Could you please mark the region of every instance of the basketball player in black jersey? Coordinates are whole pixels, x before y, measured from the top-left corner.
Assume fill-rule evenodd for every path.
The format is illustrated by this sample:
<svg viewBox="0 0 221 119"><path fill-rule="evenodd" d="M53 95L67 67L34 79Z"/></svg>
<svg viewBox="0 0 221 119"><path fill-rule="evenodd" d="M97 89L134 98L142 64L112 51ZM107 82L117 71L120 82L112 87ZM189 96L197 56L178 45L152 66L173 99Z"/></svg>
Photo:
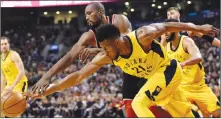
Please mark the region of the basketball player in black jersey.
<svg viewBox="0 0 221 119"><path fill-rule="evenodd" d="M217 47L220 48L220 41L219 39L214 37L210 35L202 35L204 34L197 32L193 32L190 31L186 32L181 32L182 35L186 35L190 37L192 37L196 36L205 40L211 43L212 45ZM178 9L179 8L174 7L170 7L169 9L168 7L167 14L167 18L170 19L175 19L179 21L180 23L180 13ZM166 40L164 39L166 39L164 35L160 38L162 39L161 42L161 43L165 45L166 44Z"/></svg>
<svg viewBox="0 0 221 119"><path fill-rule="evenodd" d="M75 61L78 56L81 58L79 59L86 59L87 57L90 53L85 57L85 55L79 55L79 54L82 50L83 49L89 46L92 46L97 47L92 50L91 49L89 50L93 53L97 53L102 49L98 49L99 45L96 40L96 38L94 34L99 26L103 24L110 24L110 23L116 26L120 31L121 35L124 35L131 31L132 31L131 23L129 21L127 17L121 14L114 14L110 17L105 15L105 11L104 6L100 3L96 2L88 5L85 9L85 14L87 23L91 28L88 32L84 32L77 43L73 46L71 50L54 65L49 71L45 73L39 81L34 85L32 89L32 94L36 91L41 91L42 94L46 88L51 84L51 78L68 67L69 66ZM143 85L146 81L144 79L129 75L125 73L124 74L124 79L122 89L123 97L125 105L126 117L128 117L135 118L136 116L131 106L132 99L133 99L139 90ZM171 117L166 112L164 116L162 113L156 115L159 111L158 112L155 107L154 111L153 111L156 117ZM159 108L160 112L164 112L164 110L160 109Z"/></svg>

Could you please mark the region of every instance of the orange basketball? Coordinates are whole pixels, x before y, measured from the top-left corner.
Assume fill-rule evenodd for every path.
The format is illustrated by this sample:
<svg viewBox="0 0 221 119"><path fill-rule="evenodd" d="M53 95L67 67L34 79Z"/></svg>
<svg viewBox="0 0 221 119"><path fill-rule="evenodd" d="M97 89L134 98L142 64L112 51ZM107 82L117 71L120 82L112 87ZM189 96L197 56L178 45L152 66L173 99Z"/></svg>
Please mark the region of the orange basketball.
<svg viewBox="0 0 221 119"><path fill-rule="evenodd" d="M13 91L11 91L13 92L3 97L1 97L1 111L3 112L4 116L11 117L17 117L19 116L25 111L27 102L25 97L20 93Z"/></svg>

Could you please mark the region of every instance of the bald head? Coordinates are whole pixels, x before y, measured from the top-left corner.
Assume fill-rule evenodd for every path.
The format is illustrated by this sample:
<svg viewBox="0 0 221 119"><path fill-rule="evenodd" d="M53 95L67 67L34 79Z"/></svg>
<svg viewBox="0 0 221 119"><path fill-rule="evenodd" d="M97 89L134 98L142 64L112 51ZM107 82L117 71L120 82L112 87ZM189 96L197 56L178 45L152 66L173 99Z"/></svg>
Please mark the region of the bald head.
<svg viewBox="0 0 221 119"><path fill-rule="evenodd" d="M92 7L91 8L101 12L104 14L105 14L105 9L103 5L99 2L92 2L94 3L89 3L91 4L87 5L86 9L88 7Z"/></svg>
<svg viewBox="0 0 221 119"><path fill-rule="evenodd" d="M104 7L101 3L97 2L94 2L92 3L86 6L88 7L85 8L85 12L86 20L88 25L95 28L96 27L100 25L102 21L103 18L105 18L105 11Z"/></svg>

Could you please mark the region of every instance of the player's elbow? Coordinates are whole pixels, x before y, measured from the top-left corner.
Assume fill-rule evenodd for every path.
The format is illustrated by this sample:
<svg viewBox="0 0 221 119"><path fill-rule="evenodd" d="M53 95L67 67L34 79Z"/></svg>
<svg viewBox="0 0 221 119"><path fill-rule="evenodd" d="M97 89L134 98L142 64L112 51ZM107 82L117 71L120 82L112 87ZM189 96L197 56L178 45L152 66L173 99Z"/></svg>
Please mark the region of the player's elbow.
<svg viewBox="0 0 221 119"><path fill-rule="evenodd" d="M22 69L19 70L19 75L24 76L25 75L25 71Z"/></svg>
<svg viewBox="0 0 221 119"><path fill-rule="evenodd" d="M198 63L202 62L202 58L203 57L199 56L196 58L195 57L195 61Z"/></svg>

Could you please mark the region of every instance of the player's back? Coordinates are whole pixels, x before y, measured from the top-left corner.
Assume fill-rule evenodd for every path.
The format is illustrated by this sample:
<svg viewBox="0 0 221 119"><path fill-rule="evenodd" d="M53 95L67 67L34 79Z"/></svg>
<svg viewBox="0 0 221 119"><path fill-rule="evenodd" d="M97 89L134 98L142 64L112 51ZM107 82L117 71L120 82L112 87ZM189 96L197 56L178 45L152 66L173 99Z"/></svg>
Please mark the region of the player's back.
<svg viewBox="0 0 221 119"><path fill-rule="evenodd" d="M159 69L170 64L170 60L167 55L167 53L165 49L158 41L154 40L152 42L150 51L147 53L143 50L138 41L136 35L136 31L133 31L124 36L126 38L130 41L131 47L131 54L128 56L119 56L115 61L114 59L114 64L120 67L124 72L141 78L143 77L147 79L152 75Z"/></svg>
<svg viewBox="0 0 221 119"><path fill-rule="evenodd" d="M11 85L16 79L17 76L19 72L17 66L16 68L16 64L11 60L11 55L16 51L10 50L4 59L3 60L1 55L1 68L6 80L7 80L7 85ZM28 80L27 79L25 75L24 75L21 80L20 82L24 82Z"/></svg>
<svg viewBox="0 0 221 119"><path fill-rule="evenodd" d="M200 63L193 65L189 66L185 66L183 69L183 73L184 81L183 79L182 84L190 84L188 85L195 84L200 85L205 83L204 77L205 75L204 68L201 61ZM191 58L191 55L184 50L182 44L183 44L183 40L185 40L185 36L186 37L188 36L181 35L180 40L179 38L179 43L176 49L174 50L171 48L172 46L171 42L167 43L167 48L168 56L177 60L181 63Z"/></svg>

